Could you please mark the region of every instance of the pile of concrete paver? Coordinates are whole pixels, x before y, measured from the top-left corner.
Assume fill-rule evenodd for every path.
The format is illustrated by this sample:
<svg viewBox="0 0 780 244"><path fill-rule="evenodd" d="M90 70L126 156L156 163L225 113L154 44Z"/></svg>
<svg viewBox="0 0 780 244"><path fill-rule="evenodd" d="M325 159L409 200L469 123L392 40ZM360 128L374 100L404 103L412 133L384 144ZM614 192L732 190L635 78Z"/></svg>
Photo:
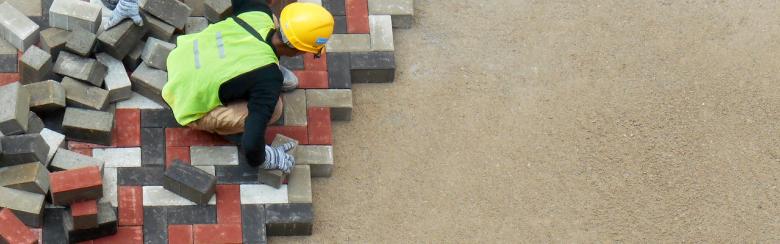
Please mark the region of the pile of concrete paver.
<svg viewBox="0 0 780 244"><path fill-rule="evenodd" d="M350 121L352 116L352 83L393 82L395 75L393 28L410 28L413 21L413 0L334 0L300 1L321 4L335 16L336 27L325 54L320 59L309 55L281 59L279 63L293 70L300 80L299 89L283 94L284 106L283 119L267 129L266 140L277 146L294 140L299 145L291 152L298 162L290 175L250 167L238 147L219 136L180 126L159 94L167 81L166 60L178 36L199 32L209 25L232 15L231 0L139 0L145 25L138 26L128 19L106 31L105 25L111 12L97 0L0 0L0 139L0 243L62 243L119 241L137 243L267 243L266 236L311 235L314 221L311 187L311 177L330 177L334 167L332 121ZM281 0L274 5L275 13L292 1Z"/></svg>

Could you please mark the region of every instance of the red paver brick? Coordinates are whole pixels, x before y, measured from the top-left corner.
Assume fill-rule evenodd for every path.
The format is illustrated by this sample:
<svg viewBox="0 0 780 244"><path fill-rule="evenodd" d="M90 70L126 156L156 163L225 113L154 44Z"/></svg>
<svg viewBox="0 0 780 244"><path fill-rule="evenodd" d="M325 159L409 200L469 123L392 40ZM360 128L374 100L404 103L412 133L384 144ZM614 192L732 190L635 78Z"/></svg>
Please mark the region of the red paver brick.
<svg viewBox="0 0 780 244"><path fill-rule="evenodd" d="M110 148L111 146L102 145L89 143L73 141L68 141L68 149L74 151L72 150L80 149L84 149L103 148Z"/></svg>
<svg viewBox="0 0 780 244"><path fill-rule="evenodd" d="M118 190L118 218L119 216L118 223L121 226L140 226L144 224L143 205L143 194L141 186L120 186Z"/></svg>
<svg viewBox="0 0 780 244"><path fill-rule="evenodd" d="M193 229L192 225L168 225L168 244L193 244Z"/></svg>
<svg viewBox="0 0 780 244"><path fill-rule="evenodd" d="M241 213L240 190L240 185L217 185L216 189L217 201L217 223L222 224L241 224Z"/></svg>
<svg viewBox="0 0 780 244"><path fill-rule="evenodd" d="M93 244L139 244L143 243L143 231L142 227L138 226L126 226L122 227L118 227L117 233L114 235L101 238L93 240Z"/></svg>
<svg viewBox="0 0 780 244"><path fill-rule="evenodd" d="M242 243L243 239L242 234L242 230L241 225L237 224L211 224L209 225L194 225L193 229L194 239L194 243L199 244L229 243Z"/></svg>
<svg viewBox="0 0 780 244"><path fill-rule="evenodd" d="M351 34L369 34L370 32L368 16L368 0L345 0L347 27L347 32Z"/></svg>
<svg viewBox="0 0 780 244"><path fill-rule="evenodd" d="M98 210L97 205L97 200L89 200L87 201L82 201L73 203L70 205L72 218L74 219L73 223L79 223L83 222L82 227L76 227L79 228L87 228L96 227L97 221L97 214Z"/></svg>
<svg viewBox="0 0 780 244"><path fill-rule="evenodd" d="M265 138L266 142L272 142L274 138L275 138L277 134L281 134L296 140L301 144L308 144L308 126L269 126L266 130Z"/></svg>
<svg viewBox="0 0 780 244"><path fill-rule="evenodd" d="M310 107L307 112L308 128L308 143L315 145L333 145L332 126L330 111L330 108L322 107Z"/></svg>
<svg viewBox="0 0 780 244"><path fill-rule="evenodd" d="M71 151L84 155L92 157L93 156L91 148L76 148L74 149L70 149Z"/></svg>
<svg viewBox="0 0 780 244"><path fill-rule="evenodd" d="M0 211L0 232L0 239L4 239L8 243L37 243L39 237L31 230L26 226L13 214L11 210L6 208Z"/></svg>
<svg viewBox="0 0 780 244"><path fill-rule="evenodd" d="M12 83L20 80L20 76L19 73L0 73L0 86Z"/></svg>
<svg viewBox="0 0 780 244"><path fill-rule="evenodd" d="M91 239L90 241L79 242L76 244L93 244L93 242Z"/></svg>
<svg viewBox="0 0 780 244"><path fill-rule="evenodd" d="M175 146L212 146L231 145L231 143L226 140L221 136L203 131L193 129L189 128L166 128L166 146L170 147Z"/></svg>
<svg viewBox="0 0 780 244"><path fill-rule="evenodd" d="M308 53L303 55L304 57L304 64L305 70L314 71L326 71L328 70L327 61L327 57L326 52L322 52L320 58L315 58L313 54Z"/></svg>
<svg viewBox="0 0 780 244"><path fill-rule="evenodd" d="M184 164L190 164L191 161L190 156L190 147L167 147L166 150L166 168L171 165L172 165L174 161L179 161Z"/></svg>
<svg viewBox="0 0 780 244"><path fill-rule="evenodd" d="M112 133L112 146L117 147L138 147L141 145L140 132L141 131L140 118L141 113L139 109L116 109L115 115L114 126Z"/></svg>
<svg viewBox="0 0 780 244"><path fill-rule="evenodd" d="M91 167L88 167L64 171L54 172L49 174L50 180L50 187L53 203L59 205L71 203L76 201L96 199L102 195L102 176L100 170L96 165Z"/></svg>
<svg viewBox="0 0 780 244"><path fill-rule="evenodd" d="M299 87L297 88L304 89L327 89L329 86L329 79L327 71L319 71L301 70L293 71L299 80Z"/></svg>

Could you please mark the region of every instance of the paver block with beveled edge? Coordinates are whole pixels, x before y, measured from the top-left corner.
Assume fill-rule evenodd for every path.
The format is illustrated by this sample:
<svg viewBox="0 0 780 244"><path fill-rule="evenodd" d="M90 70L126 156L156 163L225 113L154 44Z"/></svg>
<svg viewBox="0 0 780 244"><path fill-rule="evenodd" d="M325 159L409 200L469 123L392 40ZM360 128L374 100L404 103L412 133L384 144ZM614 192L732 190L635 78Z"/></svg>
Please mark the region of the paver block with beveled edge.
<svg viewBox="0 0 780 244"><path fill-rule="evenodd" d="M206 204L214 196L216 188L216 177L200 169L189 165L179 164L174 164L165 171L164 184L164 188L198 204Z"/></svg>
<svg viewBox="0 0 780 244"><path fill-rule="evenodd" d="M56 152L53 157L49 166L52 171L60 171L76 169L94 166L99 167L102 171L105 161L103 160L84 155L62 148L58 148Z"/></svg>
<svg viewBox="0 0 780 244"><path fill-rule="evenodd" d="M0 208L5 208L13 210L14 214L24 223L29 226L37 227L40 226L42 219L42 213L45 196L40 194L4 187L0 187L0 196L4 196L0 200Z"/></svg>
<svg viewBox="0 0 780 244"><path fill-rule="evenodd" d="M69 77L64 77L61 83L66 95L66 104L70 107L75 107L96 110L103 110L109 103L108 96L109 98L109 92L101 88L93 86Z"/></svg>
<svg viewBox="0 0 780 244"><path fill-rule="evenodd" d="M48 154L49 146L40 134L21 134L23 135L7 136L0 138L2 145L2 154L0 158L1 160L0 166L9 166L35 162L45 162Z"/></svg>
<svg viewBox="0 0 780 244"><path fill-rule="evenodd" d="M4 106L0 106L0 133L7 136L22 133L27 130L29 114L29 107L30 95L27 89L18 82L14 82L0 87L0 94L4 94L0 98L0 104L4 104Z"/></svg>
<svg viewBox="0 0 780 244"><path fill-rule="evenodd" d="M30 93L30 99L29 106L32 111L44 113L64 108L66 105L66 97L65 90L62 86L61 83L53 80L47 80L45 81L24 85L25 89Z"/></svg>
<svg viewBox="0 0 780 244"><path fill-rule="evenodd" d="M25 84L29 84L42 81L48 78L53 67L52 56L48 53L36 46L32 46L25 51L20 60L20 71L21 83Z"/></svg>
<svg viewBox="0 0 780 244"><path fill-rule="evenodd" d="M106 66L98 62L92 58L87 58L76 55L66 51L61 51L54 65L53 71L58 74L71 77L83 81L87 82L97 87L101 87L108 70Z"/></svg>
<svg viewBox="0 0 780 244"><path fill-rule="evenodd" d="M47 195L49 188L49 178L48 176L49 172L43 164L36 162L0 168L0 186L31 192Z"/></svg>
<svg viewBox="0 0 780 244"><path fill-rule="evenodd" d="M68 107L65 111L63 122L63 129L64 133L68 139L73 140L98 144L105 145L110 145L112 138L111 136L114 122L114 117L111 113Z"/></svg>

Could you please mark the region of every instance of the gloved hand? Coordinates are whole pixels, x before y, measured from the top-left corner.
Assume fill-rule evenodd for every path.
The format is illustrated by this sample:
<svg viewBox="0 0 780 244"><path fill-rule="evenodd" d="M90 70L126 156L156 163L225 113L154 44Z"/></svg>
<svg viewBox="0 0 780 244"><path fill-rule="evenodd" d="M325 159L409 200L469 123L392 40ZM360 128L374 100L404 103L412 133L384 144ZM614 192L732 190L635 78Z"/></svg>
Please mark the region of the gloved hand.
<svg viewBox="0 0 780 244"><path fill-rule="evenodd" d="M120 0L116 6L106 28L109 29L115 26L125 19L130 18L136 25L143 26L143 21L139 13L138 0Z"/></svg>
<svg viewBox="0 0 780 244"><path fill-rule="evenodd" d="M293 156L288 154L287 152L294 148L297 144L294 142L290 142L283 145L277 147L273 147L266 145L265 147L266 161L261 165L264 169L269 170L279 169L288 174L290 173L295 164L295 160Z"/></svg>
<svg viewBox="0 0 780 244"><path fill-rule="evenodd" d="M294 72L285 67L280 64L279 68L283 75L283 80L282 91L286 92L289 91L295 90L298 86L299 85L299 81L297 77Z"/></svg>
<svg viewBox="0 0 780 244"><path fill-rule="evenodd" d="M106 7L111 10L114 10L116 6L119 1L120 0L101 0L101 1L104 5Z"/></svg>

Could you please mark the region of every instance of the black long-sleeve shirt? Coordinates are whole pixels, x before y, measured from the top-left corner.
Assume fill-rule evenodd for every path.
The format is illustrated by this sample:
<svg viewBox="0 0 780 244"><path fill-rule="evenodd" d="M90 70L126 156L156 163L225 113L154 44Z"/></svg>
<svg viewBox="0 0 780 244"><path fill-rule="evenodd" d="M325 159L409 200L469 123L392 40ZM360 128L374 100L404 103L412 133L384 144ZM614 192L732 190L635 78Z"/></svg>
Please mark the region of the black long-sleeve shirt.
<svg viewBox="0 0 780 244"><path fill-rule="evenodd" d="M270 64L238 76L222 84L219 90L219 96L222 103L227 104L236 101L248 101L248 106L249 114L245 121L245 130L241 140L241 144L244 149L245 155L250 165L258 166L265 161L265 133L267 125L273 113L281 92L281 88L283 80L283 76L279 68L276 64ZM263 12L272 16L272 11L264 0L232 0L234 17L244 12L257 11ZM246 35L251 35L248 31Z"/></svg>

